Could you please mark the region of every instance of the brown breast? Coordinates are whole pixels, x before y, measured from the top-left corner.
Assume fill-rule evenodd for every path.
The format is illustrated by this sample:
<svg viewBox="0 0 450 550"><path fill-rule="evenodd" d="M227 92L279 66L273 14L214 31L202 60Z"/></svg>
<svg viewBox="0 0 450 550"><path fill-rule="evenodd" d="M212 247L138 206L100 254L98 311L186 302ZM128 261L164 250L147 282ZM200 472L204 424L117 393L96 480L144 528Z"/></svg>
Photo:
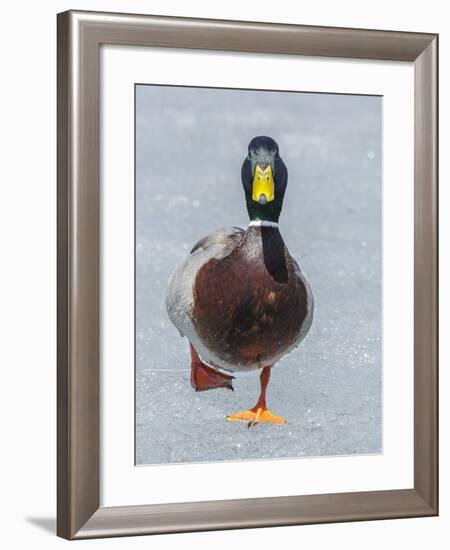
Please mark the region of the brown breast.
<svg viewBox="0 0 450 550"><path fill-rule="evenodd" d="M265 227L250 227L237 247L226 258L209 260L198 272L194 286L194 298L193 321L198 335L206 347L223 361L236 366L236 370L253 368L270 364L295 343L307 313L306 289L300 278L296 275L292 260L283 242L278 229Z"/></svg>

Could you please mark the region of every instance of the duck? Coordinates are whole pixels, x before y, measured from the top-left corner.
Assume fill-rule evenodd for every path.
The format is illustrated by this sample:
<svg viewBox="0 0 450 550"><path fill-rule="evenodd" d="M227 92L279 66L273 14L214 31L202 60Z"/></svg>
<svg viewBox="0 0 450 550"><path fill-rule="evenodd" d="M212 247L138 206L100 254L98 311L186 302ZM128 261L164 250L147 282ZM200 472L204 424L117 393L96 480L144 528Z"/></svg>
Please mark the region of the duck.
<svg viewBox="0 0 450 550"><path fill-rule="evenodd" d="M234 373L259 372L261 392L255 405L247 410L228 415L226 420L246 422L250 427L260 423L285 424L286 419L271 412L267 407L266 394L272 368L280 363L281 358L295 349L308 333L313 320L314 302L312 290L295 259L290 254L279 230L279 220L288 183L288 172L276 141L268 136L257 136L250 140L241 171L241 180L249 222L248 227L244 229L235 226L218 228L197 242L186 257L178 264L170 278L166 292L166 307L169 318L182 337L186 337L189 342L191 364L190 382L195 392L224 388L233 390Z"/></svg>

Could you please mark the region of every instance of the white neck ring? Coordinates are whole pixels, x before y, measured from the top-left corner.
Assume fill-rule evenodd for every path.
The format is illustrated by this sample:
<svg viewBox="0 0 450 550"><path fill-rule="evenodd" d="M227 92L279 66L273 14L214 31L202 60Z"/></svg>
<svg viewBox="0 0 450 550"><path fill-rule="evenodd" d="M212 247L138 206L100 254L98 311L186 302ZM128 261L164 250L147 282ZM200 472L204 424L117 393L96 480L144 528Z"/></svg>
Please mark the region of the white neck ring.
<svg viewBox="0 0 450 550"><path fill-rule="evenodd" d="M278 223L276 222L269 221L265 220L252 220L254 221L250 221L249 226L266 227L278 227Z"/></svg>

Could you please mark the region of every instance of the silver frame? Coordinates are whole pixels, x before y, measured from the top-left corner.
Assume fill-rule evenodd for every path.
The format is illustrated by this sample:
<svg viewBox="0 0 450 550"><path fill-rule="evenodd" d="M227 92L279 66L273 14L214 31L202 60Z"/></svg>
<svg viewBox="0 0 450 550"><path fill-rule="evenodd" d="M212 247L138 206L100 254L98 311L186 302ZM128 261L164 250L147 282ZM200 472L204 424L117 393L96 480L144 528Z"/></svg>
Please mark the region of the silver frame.
<svg viewBox="0 0 450 550"><path fill-rule="evenodd" d="M437 354L438 322L437 303L437 265L438 148L437 125L438 99L438 35L432 34L199 19L123 14L70 11L58 15L58 498L57 531L59 536L70 539L289 525L438 515ZM99 268L99 49L102 43L181 48L408 61L413 62L415 75L414 278L414 489L183 503L100 508L99 377L100 291Z"/></svg>

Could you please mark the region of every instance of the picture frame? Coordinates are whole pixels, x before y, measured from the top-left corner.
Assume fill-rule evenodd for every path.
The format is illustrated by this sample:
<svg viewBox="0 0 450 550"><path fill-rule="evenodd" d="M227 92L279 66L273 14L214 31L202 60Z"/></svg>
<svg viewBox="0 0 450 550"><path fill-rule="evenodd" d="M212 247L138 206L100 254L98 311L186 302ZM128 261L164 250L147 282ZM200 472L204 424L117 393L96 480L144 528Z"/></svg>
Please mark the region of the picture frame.
<svg viewBox="0 0 450 550"><path fill-rule="evenodd" d="M76 539L291 525L438 515L438 259L437 255L438 187L438 36L434 34L233 21L76 11L58 13L58 221L58 388L57 535L67 539ZM407 61L414 64L415 91L414 104L414 487L409 489L306 495L198 502L108 507L100 507L100 251L99 120L99 49L102 44L110 44L367 59Z"/></svg>

